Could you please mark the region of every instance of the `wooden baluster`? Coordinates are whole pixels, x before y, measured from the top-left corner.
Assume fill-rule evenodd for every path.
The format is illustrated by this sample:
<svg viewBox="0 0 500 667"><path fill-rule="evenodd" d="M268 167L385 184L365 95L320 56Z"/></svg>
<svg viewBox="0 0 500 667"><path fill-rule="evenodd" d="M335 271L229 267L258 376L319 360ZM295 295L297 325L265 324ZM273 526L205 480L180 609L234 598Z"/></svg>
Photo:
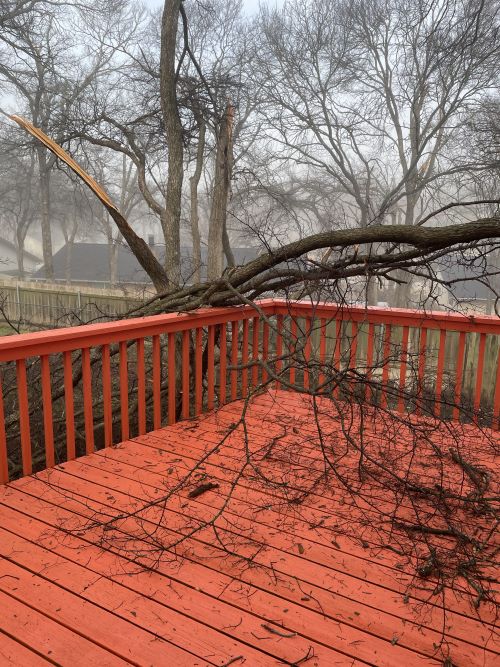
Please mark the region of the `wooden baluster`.
<svg viewBox="0 0 500 667"><path fill-rule="evenodd" d="M498 337L497 366L494 397L493 404L493 412L492 429L499 430L500 426L500 337Z"/></svg>
<svg viewBox="0 0 500 667"><path fill-rule="evenodd" d="M462 389L463 370L464 364L465 340L466 332L460 332L459 337L459 341L457 355L456 378L454 397L455 406L453 409L453 420L459 420Z"/></svg>
<svg viewBox="0 0 500 667"><path fill-rule="evenodd" d="M2 377L0 372L0 484L4 484L8 483L9 479L8 461L7 444L5 428L5 419L3 395Z"/></svg>
<svg viewBox="0 0 500 667"><path fill-rule="evenodd" d="M32 472L32 458L31 447L30 424L27 383L26 370L26 364L24 359L16 360L17 389L18 393L19 411L21 446L23 475L30 475Z"/></svg>
<svg viewBox="0 0 500 667"><path fill-rule="evenodd" d="M231 324L232 339L231 352L231 365L233 368L231 371L231 400L233 401L237 399L237 388L238 372L236 368L238 361L238 322L234 320Z"/></svg>
<svg viewBox="0 0 500 667"><path fill-rule="evenodd" d="M357 360L358 338L358 323L352 320L351 325L351 338L349 360L349 368L352 373L352 387L355 388L356 384L356 377L355 372L357 368Z"/></svg>
<svg viewBox="0 0 500 667"><path fill-rule="evenodd" d="M366 369L366 380L367 382L365 386L365 401L368 397L369 383L371 379L373 372L374 341L374 324L370 322L368 327L367 342Z"/></svg>
<svg viewBox="0 0 500 667"><path fill-rule="evenodd" d="M108 343L102 346L102 372L103 394L104 427L105 448L113 445L112 420L112 407L111 380L110 357L110 349Z"/></svg>
<svg viewBox="0 0 500 667"><path fill-rule="evenodd" d="M404 396L406 381L408 354L409 328L408 326L403 327L401 349L400 365L399 384L399 389L398 410L401 414L405 412L405 400Z"/></svg>
<svg viewBox="0 0 500 667"><path fill-rule="evenodd" d="M85 425L85 450L87 455L94 453L94 433L92 395L92 382L90 358L90 352L89 348L83 348L81 352L82 356L82 374L83 396L84 417ZM49 380L49 391L50 389L50 377ZM45 396L44 398L44 406L45 404Z"/></svg>
<svg viewBox="0 0 500 667"><path fill-rule="evenodd" d="M320 372L318 377L319 387L321 387L325 381L325 376L323 370L324 365L326 360L326 319L322 318L320 321L320 345L319 349L320 359Z"/></svg>
<svg viewBox="0 0 500 667"><path fill-rule="evenodd" d="M311 348L312 346L311 342L312 334L312 318L306 318L305 323L305 333L306 339L304 349L304 358L305 362L304 371L304 388L309 390L310 384L310 374L309 367L311 356Z"/></svg>
<svg viewBox="0 0 500 667"><path fill-rule="evenodd" d="M247 365L249 360L249 320L245 319L243 322L242 345L242 367L243 365L242 374L242 397L246 397L248 393L248 369Z"/></svg>
<svg viewBox="0 0 500 667"><path fill-rule="evenodd" d="M153 368L152 372L153 390L153 427L155 430L161 428L161 348L159 334L152 337L152 360Z"/></svg>
<svg viewBox="0 0 500 667"><path fill-rule="evenodd" d="M341 353L342 341L341 337L342 333L342 319L337 319L335 323L335 336L334 359L334 369L338 374L337 379L337 383L340 377L341 363L340 361L341 357ZM339 392L339 385L337 384L334 389L333 395L338 398Z"/></svg>
<svg viewBox="0 0 500 667"><path fill-rule="evenodd" d="M49 358L47 355L41 355L41 373L42 395L44 426L44 434L45 452L46 466L49 468L55 466L55 451L54 446L53 423L52 398L50 370ZM84 388L85 390L85 381Z"/></svg>
<svg viewBox="0 0 500 667"><path fill-rule="evenodd" d="M168 336L168 424L174 424L176 421L176 338L175 333L169 333Z"/></svg>
<svg viewBox="0 0 500 667"><path fill-rule="evenodd" d="M484 363L486 340L486 333L481 333L480 338L478 356L476 380L474 403L474 420L476 424L480 407L483 379Z"/></svg>
<svg viewBox="0 0 500 667"><path fill-rule="evenodd" d="M440 417L441 413L441 401L443 377L445 360L446 340L446 330L442 329L440 332L438 358L436 375L435 398L434 413L436 417Z"/></svg>
<svg viewBox="0 0 500 667"><path fill-rule="evenodd" d="M119 364L120 386L120 398L121 420L121 435L122 441L127 441L129 438L129 395L128 368L128 356L127 341L121 341L119 344Z"/></svg>
<svg viewBox="0 0 500 667"><path fill-rule="evenodd" d="M291 384L295 384L296 380L296 369L295 365L296 361L296 357L295 357L297 345L297 323L296 319L292 315L290 330L290 344L289 348L290 358L290 371L289 380Z"/></svg>
<svg viewBox="0 0 500 667"><path fill-rule="evenodd" d="M142 338L136 339L137 367L137 389L138 411L138 431L139 435L144 435L146 432L146 387L144 345L144 339Z"/></svg>
<svg viewBox="0 0 500 667"><path fill-rule="evenodd" d="M219 339L219 351L220 355L219 364L219 397L220 405L224 405L226 401L227 381L227 347L226 324L222 323L220 326Z"/></svg>
<svg viewBox="0 0 500 667"><path fill-rule="evenodd" d="M358 334L358 323L352 320L351 325L351 341L350 348L349 367L355 370L357 366L357 356Z"/></svg>
<svg viewBox="0 0 500 667"><path fill-rule="evenodd" d="M202 387L203 371L202 365L203 359L203 331L200 327L196 329L195 336L195 416L201 415L202 411L203 396L202 392L203 386Z"/></svg>
<svg viewBox="0 0 500 667"><path fill-rule="evenodd" d="M254 317L252 327L252 361L257 362L259 358L259 327L260 321L258 317ZM256 362L252 367L251 380L252 388L256 387L258 383L258 374L259 368Z"/></svg>
<svg viewBox="0 0 500 667"><path fill-rule="evenodd" d="M421 399L423 395L425 377L426 357L427 333L427 329L422 327L420 330L419 351L418 376L417 395L416 410L416 414L422 414L422 404Z"/></svg>
<svg viewBox="0 0 500 667"><path fill-rule="evenodd" d="M283 353L282 345L283 345L282 335L283 323L283 316L278 314L277 318L276 333L276 354L275 371L275 375L279 377L282 367L282 360L278 358L281 357ZM279 389L281 385L278 379L275 384L275 388Z"/></svg>
<svg viewBox="0 0 500 667"><path fill-rule="evenodd" d="M262 347L262 358L264 363L268 364L269 358L269 325L267 321L263 322ZM262 381L263 383L267 382L268 378L268 372L264 367L262 370Z"/></svg>
<svg viewBox="0 0 500 667"><path fill-rule="evenodd" d="M212 410L214 407L214 388L215 390L214 356L215 327L211 324L208 328L207 343L207 404L208 410Z"/></svg>
<svg viewBox="0 0 500 667"><path fill-rule="evenodd" d="M65 402L66 424L66 439L67 461L72 460L76 457L75 442L74 406L73 386L72 363L71 351L67 351L63 353L64 380Z"/></svg>
<svg viewBox="0 0 500 667"><path fill-rule="evenodd" d="M382 366L382 385L380 399L380 407L383 408L387 407L387 402L389 385L390 369L391 345L391 338L392 328L390 324L385 324Z"/></svg>
<svg viewBox="0 0 500 667"><path fill-rule="evenodd" d="M190 339L191 337L189 329L182 332L182 419L189 419L190 415Z"/></svg>

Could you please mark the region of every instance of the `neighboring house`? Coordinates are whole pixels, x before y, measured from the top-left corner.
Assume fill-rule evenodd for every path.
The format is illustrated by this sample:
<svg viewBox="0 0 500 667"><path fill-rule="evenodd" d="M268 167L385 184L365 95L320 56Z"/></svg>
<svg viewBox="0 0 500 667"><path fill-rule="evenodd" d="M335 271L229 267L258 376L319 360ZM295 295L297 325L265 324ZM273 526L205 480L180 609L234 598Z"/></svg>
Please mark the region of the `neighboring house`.
<svg viewBox="0 0 500 667"><path fill-rule="evenodd" d="M101 243L73 243L71 251L71 260L68 264L68 248L66 244L53 255L54 281L65 281L69 279L72 283L91 284L98 286L109 286L111 280L109 246ZM116 249L116 285L144 286L152 283L134 255L127 246L119 245ZM184 247L181 251L181 270L183 283L190 283L193 273L192 250ZM236 264L243 264L253 259L259 254L259 250L255 248L233 248ZM202 279L206 278L207 249L203 246L201 255L202 265L201 269ZM163 264L165 248L160 245L150 246ZM33 275L34 279L45 279L44 266Z"/></svg>
<svg viewBox="0 0 500 667"><path fill-rule="evenodd" d="M7 276L18 277L18 267L17 248L14 243L3 238L0 238L0 274ZM26 277L30 277L31 274L39 268L42 263L42 259L29 252L24 250L23 255Z"/></svg>
<svg viewBox="0 0 500 667"><path fill-rule="evenodd" d="M438 267L439 273L441 278L447 285L449 291L448 298L449 307L453 309L458 308L462 311L473 311L488 314L492 314L495 304L496 294L500 295L500 276L493 275L500 270L499 262L491 254L488 258L487 272L485 268L485 259L471 259L467 261L462 257L451 257L451 261L447 261L445 266ZM485 276L486 271L489 275Z"/></svg>
<svg viewBox="0 0 500 667"><path fill-rule="evenodd" d="M496 293L500 295L500 263L493 255L489 256L487 265L485 258L472 255L468 257L454 253L432 263L432 270L437 278L434 282L423 277L413 278L411 284L411 291L407 308L420 308L424 307L436 310L448 310L466 313L473 312L488 314L492 314L494 310ZM396 285L384 279L382 288L379 292L379 300L391 305L395 302ZM499 276L494 276L495 272L499 272Z"/></svg>

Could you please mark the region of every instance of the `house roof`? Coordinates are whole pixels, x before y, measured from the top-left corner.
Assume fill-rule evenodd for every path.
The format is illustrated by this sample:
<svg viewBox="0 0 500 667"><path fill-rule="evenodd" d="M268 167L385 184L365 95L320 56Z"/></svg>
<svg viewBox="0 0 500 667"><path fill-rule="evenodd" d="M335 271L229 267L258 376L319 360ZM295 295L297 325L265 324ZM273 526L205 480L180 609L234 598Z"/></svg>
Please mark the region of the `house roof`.
<svg viewBox="0 0 500 667"><path fill-rule="evenodd" d="M74 243L72 248L71 265L71 280L86 282L110 282L109 248L107 244L97 243ZM129 248L124 245L119 245L117 249L117 282L146 284L152 282ZM69 246L65 245L53 255L54 280L66 280L66 266ZM181 268L182 280L186 283L190 282L193 272L192 252L191 248L183 247L181 251ZM255 258L259 253L258 248L233 248L236 264L243 264ZM159 260L163 263L165 252L165 246L156 245L152 247ZM206 278L207 249L202 246L202 279ZM45 278L45 271L43 266L34 274L34 278Z"/></svg>
<svg viewBox="0 0 500 667"><path fill-rule="evenodd" d="M467 258L461 255L455 254L448 256L435 267L447 285L457 301L485 301L492 298L495 288L492 283L491 274L500 270L498 263L493 256L483 257L473 257ZM491 290L487 285L491 283Z"/></svg>
<svg viewBox="0 0 500 667"><path fill-rule="evenodd" d="M0 246L4 246L4 247L8 248L14 252L17 252L17 248L14 243L0 236ZM26 250L24 250L24 257L32 261L40 263L42 260L41 258Z"/></svg>

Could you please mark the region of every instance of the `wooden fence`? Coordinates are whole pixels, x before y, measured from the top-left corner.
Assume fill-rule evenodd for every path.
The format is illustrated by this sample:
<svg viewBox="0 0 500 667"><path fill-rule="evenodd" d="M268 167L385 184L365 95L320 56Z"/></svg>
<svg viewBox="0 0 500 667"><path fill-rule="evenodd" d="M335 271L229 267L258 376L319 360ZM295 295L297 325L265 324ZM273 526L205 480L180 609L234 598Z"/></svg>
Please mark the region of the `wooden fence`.
<svg viewBox="0 0 500 667"><path fill-rule="evenodd" d="M39 284L32 282L18 282L5 280L0 282L0 321L8 321L29 325L58 327L89 323L98 319L107 319L121 315L144 302L144 297L138 291L134 293L117 290L111 290L47 284Z"/></svg>

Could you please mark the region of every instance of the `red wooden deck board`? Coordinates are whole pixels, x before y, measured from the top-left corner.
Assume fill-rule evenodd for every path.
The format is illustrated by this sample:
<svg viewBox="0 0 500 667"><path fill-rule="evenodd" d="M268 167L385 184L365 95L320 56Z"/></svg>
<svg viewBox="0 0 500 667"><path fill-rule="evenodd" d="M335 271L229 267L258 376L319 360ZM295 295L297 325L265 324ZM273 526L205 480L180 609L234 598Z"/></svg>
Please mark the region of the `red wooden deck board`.
<svg viewBox="0 0 500 667"><path fill-rule="evenodd" d="M405 575L398 569L348 553L348 559L342 549L333 547L331 541L317 529L304 524L301 531L301 543L304 548L303 558L336 570L345 577L361 579L365 583L370 580L381 587L394 591L403 590L398 583ZM267 544L283 549L283 540L287 540L285 552L297 552L297 537L294 531L295 523L292 519L287 525L279 514L272 510L255 511L267 502L261 498L259 504L252 498L253 505L245 500L235 502L227 512L230 518L226 527L228 531L234 531L236 525L244 530L258 526L258 533ZM93 459L84 463L112 471L118 475L137 480L144 484L156 483L159 488L165 478L161 474L161 469L165 467L164 457L159 456L156 450L144 453L144 448L136 443L127 443L126 447L118 453L118 462L115 458L115 450L106 450L103 454L107 465L100 464ZM488 630L479 623L474 624L470 617L463 618L460 614L448 613L448 634L473 642L470 634L473 627L477 632L477 638L481 645L486 639ZM402 619L406 622L412 622L412 614L407 605L400 603L392 610L394 614L392 622L397 622ZM147 470L139 469L126 463L126 454L135 461L138 454L146 461ZM218 505L208 502L217 496L206 496L190 502L190 506L201 504L213 509ZM426 624L431 628L438 625L438 615L429 607ZM184 516L189 512L189 508L180 508L183 499L179 498L179 506L173 509ZM157 456L158 472L154 472L153 458ZM276 538L279 534L281 547L276 544ZM385 596L385 611L389 611L387 601ZM212 478L222 481L222 477L218 477L214 474ZM348 605L353 602L348 598L344 598ZM353 615L352 609L347 614ZM360 550L361 557L364 552Z"/></svg>
<svg viewBox="0 0 500 667"><path fill-rule="evenodd" d="M196 441L183 442L183 461L178 463L178 445L179 433L151 433L144 439L139 437L136 442L158 448L168 452L173 456L172 461L176 463L177 468L185 467L186 472L199 457L208 452L220 442L222 429L216 431L212 430L196 431L197 437ZM206 464L205 468L210 470L211 475L220 476L221 472L214 472L218 466L223 472L239 470L241 460L241 449L234 446L238 434L236 432L225 444L223 454L215 454L210 456L211 464ZM318 471L318 457L312 459L310 454L306 455L301 454L293 458L301 458L300 462L294 462L293 466L287 466L297 471ZM320 502L326 498L331 501L333 497L332 493L324 490L321 494L311 493L304 501L302 506L307 507L312 513L308 519L312 519L317 505L311 504L310 499ZM328 513L338 516L338 502L322 510L323 514ZM251 433L252 442L266 442L266 439ZM262 495L278 497L272 490L260 491ZM400 506L402 510L409 507L407 503L401 501ZM282 467L283 461L278 461L279 457L275 456L278 465ZM394 562L394 557L387 553L390 562ZM385 498L380 496L380 503L385 503ZM238 488L245 487L245 479ZM343 502L351 502L348 497L343 499ZM200 447L201 442L205 443L204 447ZM290 484L290 488L299 488ZM333 493L339 493L336 488ZM358 499L358 506L362 501ZM204 422L199 426L205 426ZM215 469L213 463L217 464ZM464 480L460 479L459 484ZM432 505L428 505L431 510ZM288 451L287 456L291 455Z"/></svg>
<svg viewBox="0 0 500 667"><path fill-rule="evenodd" d="M288 611L287 620L289 620L293 614L293 610L303 623L309 620L309 627L314 629L315 632L319 632L318 624L323 627L323 631L320 637L315 637L314 633L311 635L307 628L302 629L302 634L308 635L312 639L324 640L328 637L328 633L334 631L334 626L327 626L329 624L321 623L321 619L315 621L314 615L308 614L305 610L295 609L295 605L288 605ZM364 637L357 630L345 625L340 620L337 613L336 619L337 623L341 622L342 629L342 640L341 644L345 644L344 649L348 651L348 646L349 642L363 641ZM371 651L377 651L378 655L382 650L387 648L385 644L372 638L370 650L370 654L359 657L369 658L371 654ZM262 598L261 612L273 602L272 597L261 592L258 598ZM255 593L253 590L250 599L251 605L248 607L255 612ZM392 660L388 660L382 655L379 659L379 664L394 664ZM391 652L391 658L397 659L401 660L402 656L400 655L400 651L396 650ZM220 568L224 567L224 558L221 553L220 564ZM264 590L268 581L264 581L261 585ZM393 631L387 639L390 641L394 636ZM298 629L294 626L291 630L295 631ZM434 636L434 640L436 640L438 636ZM118 495L115 490L114 495ZM431 645L430 641L427 645ZM393 625L392 620L390 625ZM171 522L169 518L169 523Z"/></svg>
<svg viewBox="0 0 500 667"><path fill-rule="evenodd" d="M224 632L231 632L241 637L243 641L255 642L259 635L265 643L265 651L277 656L272 658L254 654L258 653L248 647L242 646L236 655L244 655L252 665L265 665L276 664L276 659L283 664L293 664L307 653L309 646L314 646L315 642L306 641L298 635L286 643L272 634L268 636L262 630L262 623L274 624L274 619L264 616L256 620L255 615L245 614L245 609L232 607L217 600L233 580L229 575L219 576L200 564L193 566L188 560L182 567L182 580L187 582L184 586L177 576L178 563L162 564L159 569L159 575L169 576L168 584L174 583L172 595L163 604L182 608L186 614L199 619L199 623L206 623L193 638L192 631L186 633L185 642L191 644L206 640L209 635L209 624L216 622ZM315 654L322 658L323 664L349 664L344 656L319 645L315 646ZM114 558L110 564L109 576L113 576L137 570ZM68 540L52 531L50 539L51 547L59 550L63 540L67 544ZM65 512L55 507L52 516L53 525L57 525L56 516L65 518ZM16 491L5 500L19 506L19 495ZM48 507L43 513L44 520L52 519L50 511ZM79 548L78 541L70 540L70 547L74 550ZM42 531L33 539L43 540L45 535ZM240 585L238 597L247 596ZM158 589L164 588L166 584L160 580L157 584ZM88 550L84 550L84 555L87 561L91 556ZM370 661L362 663L355 660L353 664L374 664ZM98 556L98 567L102 560L98 549ZM185 618L184 626L189 626L189 619ZM161 615L166 616L169 610L164 609ZM212 655L216 647L212 645L210 649ZM26 507L30 507L32 503L27 500ZM207 590L213 591L211 595L206 595ZM401 664L395 661L386 664ZM215 664L226 664L225 660ZM269 585L268 578L264 585Z"/></svg>
<svg viewBox="0 0 500 667"><path fill-rule="evenodd" d="M433 644L439 642L440 634L431 628L439 626L439 613L429 613L426 622L427 628L415 625L412 632L412 615L408 610L408 606L401 602L397 606L396 612L390 617L379 609L356 603L342 595L343 586L337 586L333 617L337 622L351 624L354 619L358 620L357 627L361 624L368 633L383 637L390 641L397 633L399 646L414 646L431 658L433 654ZM448 635L471 642L471 628L477 632L475 638L481 647L485 644L491 631L468 619L464 621L459 615L448 614ZM98 468L135 480L140 479L141 483L149 486L156 476L159 490L164 478L148 469L146 474L147 482L141 479L142 470L108 461L108 451L103 454L104 461L101 465L97 462ZM333 548L319 549L306 538L301 538L301 543L304 548L303 559L311 560L327 567L333 567L332 554ZM238 515L228 512L232 515L228 523L228 530L234 531L236 527L247 531L251 528L256 538L255 521L250 522L245 519L238 521ZM266 530L263 536L259 533L262 542L275 546L276 538L280 536L282 549L283 531L280 525L280 530ZM470 664L481 657L481 652L468 646L461 646L461 652ZM363 594L367 592L366 580L368 567L365 561L362 565L363 569L359 576L363 582ZM297 549L297 539L295 535L283 553L295 553ZM376 604L377 594L383 593L379 587L371 586L371 605ZM343 573L342 582L353 579L349 573L352 563L352 557ZM386 593L378 602L385 610L393 605L387 603ZM327 600L322 606L324 614L332 606ZM169 526L174 527L176 518L169 513ZM189 508L179 509L180 516L189 513ZM344 628L344 638L348 638L349 630ZM277 565L275 570L280 572L283 566ZM255 603L255 596L253 592L250 601ZM87 462L94 465L95 458ZM133 493L130 487L126 494ZM197 501L191 501L190 505L197 504ZM308 531L305 526L302 535ZM379 566L374 572L381 572ZM207 508L214 509L208 503ZM302 617L308 615L302 611ZM396 568L393 573L400 573ZM353 591L353 583L349 588Z"/></svg>
<svg viewBox="0 0 500 667"><path fill-rule="evenodd" d="M52 620L42 613L6 594L0 591L0 604L2 609L1 622L3 631L19 641L25 643L57 664L99 667L117 667L131 664L87 639Z"/></svg>
<svg viewBox="0 0 500 667"><path fill-rule="evenodd" d="M20 664L26 667L47 667L53 663L34 652L4 633L0 631L0 664L6 666L19 667Z"/></svg>
<svg viewBox="0 0 500 667"><path fill-rule="evenodd" d="M375 554L346 539L331 539L327 524L339 515L335 494L324 490L310 496L295 513L284 513L277 493L256 483L251 473L242 476L219 523L217 536L241 555L261 549L251 566L223 550L212 529L202 528L150 570L152 540L175 540L194 522L210 518L221 509L226 493L233 482L243 450L241 431L234 431L205 462L203 472L220 487L195 498L188 498L189 488L178 491L166 507L146 504L159 499L205 454L215 448L242 412L241 401L190 422L181 422L0 488L0 601L4 605L0 623L0 664L120 665L300 665L310 666L351 665L412 666L442 664L443 658L436 650L443 629L452 662L460 667L498 664L498 634L487 608L481 617L491 625L482 625L462 599L447 598L451 610L444 619L438 603L421 609L422 591L403 601L408 578L390 553ZM304 398L282 391L256 397L248 412L248 430L255 448L280 432L280 422L289 424L285 445L295 450L288 471L283 472L284 460L268 463L271 474L304 475L317 467L317 453L306 442L313 430L311 411ZM137 517L123 518L109 540L101 527L91 527L88 521L137 511ZM469 426L470 436L481 446L481 433Z"/></svg>
<svg viewBox="0 0 500 667"><path fill-rule="evenodd" d="M307 520L301 529L301 535L307 530L307 525L316 523L329 513L333 517L337 516L338 503L331 502L332 498L329 498L329 505L324 505L325 496L316 496L312 493L310 497L304 501L303 506L308 511ZM183 449L184 461L175 464L179 467L187 462L188 457L191 457L190 465L215 444L219 442L221 436L210 431L211 441L203 447L200 446L201 438L196 439L196 443L191 439L188 444L183 440ZM156 448L161 447L172 454L172 459L167 459L167 463L178 461L178 455L176 451L176 434L163 432L163 437L158 438L158 434L151 434L144 443ZM236 451L232 446L224 447L224 468L234 470L238 469L242 451ZM370 559L369 553L358 545L344 541L337 535L335 541L342 543L342 549L343 553L355 554L364 559ZM386 565L393 567L398 561L391 552L376 553L375 558L378 566L382 560ZM272 493L263 492L268 496L266 500L261 500L256 504L260 507L269 507L272 500ZM207 464L206 468L213 477L220 478L221 472ZM316 539L327 539L321 531L316 531ZM235 496L239 497L240 487L245 487L245 479L239 486ZM208 431L201 433L202 439L209 439ZM404 573L397 571L398 579L405 579ZM316 506L310 504L311 497L317 501ZM193 427L189 427L190 434L194 436ZM275 517L272 522L274 526L279 517ZM419 598L423 599L427 594L421 593ZM484 608L482 618L487 620ZM370 542L370 538L365 535L365 541ZM204 427L206 422L202 422L199 427ZM259 511L258 516L262 517L263 511ZM386 501L382 497L380 503ZM493 613L492 620L496 619ZM348 497L345 502L350 502ZM318 512L318 506L322 509ZM379 575L377 571L376 575L377 579ZM417 598L420 593L416 592ZM196 434L200 433L197 429ZM452 600L448 603L453 604Z"/></svg>
<svg viewBox="0 0 500 667"><path fill-rule="evenodd" d="M118 599L124 603L128 601L126 620L121 620L113 613L107 611L86 599L85 590L90 587L98 587L102 593L105 589L98 576L84 577L79 571L73 571L70 579L64 581L66 588L62 587L61 571L57 573L57 584L17 564L3 558L0 562L0 590L10 595L19 601L28 604L53 620L64 625L73 632L88 638L110 652L133 664L137 662L135 655L139 655L150 664L161 664L162 660L167 659L176 664L192 665L194 656L183 651L162 640L158 635L137 629L134 622L135 615L142 613L141 605L133 599L117 598L116 591L111 591L104 603L109 609L115 609ZM4 539L2 551L8 543L8 539ZM84 594L75 595L73 590ZM37 569L36 563L32 566Z"/></svg>

